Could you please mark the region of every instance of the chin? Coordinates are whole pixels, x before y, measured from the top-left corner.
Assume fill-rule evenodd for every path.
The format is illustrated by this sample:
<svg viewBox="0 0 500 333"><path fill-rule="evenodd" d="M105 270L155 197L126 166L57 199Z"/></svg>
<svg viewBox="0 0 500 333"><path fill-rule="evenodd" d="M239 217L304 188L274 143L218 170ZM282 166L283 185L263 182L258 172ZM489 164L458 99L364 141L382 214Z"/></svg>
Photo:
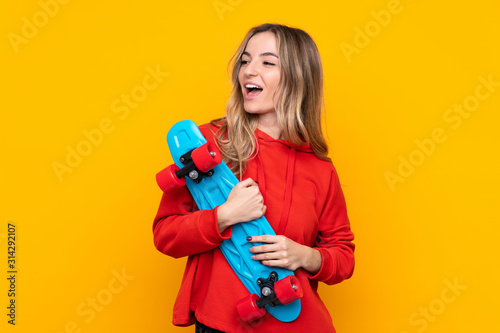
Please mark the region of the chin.
<svg viewBox="0 0 500 333"><path fill-rule="evenodd" d="M243 105L245 106L243 107L245 111L246 112L250 114L263 114L276 111L273 109L267 109L255 106L247 106Z"/></svg>
<svg viewBox="0 0 500 333"><path fill-rule="evenodd" d="M251 114L257 114L260 112L253 110L255 109L249 108L244 108L245 112Z"/></svg>
<svg viewBox="0 0 500 333"><path fill-rule="evenodd" d="M260 109L255 107L249 106L245 106L244 104L244 108L245 112L252 114L256 114L260 113L259 110Z"/></svg>

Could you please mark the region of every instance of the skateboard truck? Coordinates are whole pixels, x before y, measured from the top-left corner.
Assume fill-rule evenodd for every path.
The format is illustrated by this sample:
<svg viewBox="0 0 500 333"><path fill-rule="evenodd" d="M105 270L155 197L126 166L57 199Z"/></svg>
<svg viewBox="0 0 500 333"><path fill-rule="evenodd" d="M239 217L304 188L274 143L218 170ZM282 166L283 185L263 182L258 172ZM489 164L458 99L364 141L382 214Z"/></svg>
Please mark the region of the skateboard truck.
<svg viewBox="0 0 500 333"><path fill-rule="evenodd" d="M159 172L156 176L157 183L164 192L172 189L178 186L182 186L186 185L186 181L185 177L189 177L191 179L197 184L205 177L211 177L214 173L213 168L222 162L222 157L220 152L214 143L206 143L196 148L191 150L181 156L179 160L184 166L181 168L175 164L171 165Z"/></svg>
<svg viewBox="0 0 500 333"><path fill-rule="evenodd" d="M272 307L279 304L282 304L278 299L274 290L274 285L278 278L277 272L272 271L267 279L261 278L258 279L257 282L261 289L261 297L256 303L259 308L263 308L266 304Z"/></svg>
<svg viewBox="0 0 500 333"><path fill-rule="evenodd" d="M203 172L199 170L193 160L192 154L194 150L189 151L180 157L180 162L185 166L180 169L175 171L176 177L181 178L186 176L192 179L197 185L201 181L203 177L207 176L210 177L215 173L213 169L208 170L207 172ZM212 157L216 156L214 152L210 151L209 153Z"/></svg>
<svg viewBox="0 0 500 333"><path fill-rule="evenodd" d="M278 281L278 274L274 271L272 271L268 278L260 278L256 281L261 290L261 297L255 294L251 294L237 302L237 310L240 316L244 321L249 322L253 321L265 315L264 307L267 305L271 307L288 304L302 297L303 295L303 290L297 278L293 275L288 276Z"/></svg>

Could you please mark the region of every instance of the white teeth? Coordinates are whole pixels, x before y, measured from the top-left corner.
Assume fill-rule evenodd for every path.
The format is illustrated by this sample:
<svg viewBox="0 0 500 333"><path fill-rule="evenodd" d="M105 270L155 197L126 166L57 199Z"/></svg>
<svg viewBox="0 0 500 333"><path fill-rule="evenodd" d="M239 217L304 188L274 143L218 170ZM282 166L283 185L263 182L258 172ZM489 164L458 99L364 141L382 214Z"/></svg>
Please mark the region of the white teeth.
<svg viewBox="0 0 500 333"><path fill-rule="evenodd" d="M245 87L251 89L253 88L256 89L254 88L258 89L262 89L261 87L251 84L246 84Z"/></svg>

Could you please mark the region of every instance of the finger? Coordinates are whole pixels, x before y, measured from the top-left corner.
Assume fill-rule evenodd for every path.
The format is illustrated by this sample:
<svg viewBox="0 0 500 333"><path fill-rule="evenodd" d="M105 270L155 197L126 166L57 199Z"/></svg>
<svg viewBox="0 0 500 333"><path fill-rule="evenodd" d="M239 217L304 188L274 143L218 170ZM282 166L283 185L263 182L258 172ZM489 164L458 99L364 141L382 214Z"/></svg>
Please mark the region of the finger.
<svg viewBox="0 0 500 333"><path fill-rule="evenodd" d="M258 261L273 260L285 260L287 257L286 253L280 252L266 252L268 253L264 253L256 254L251 256L251 259Z"/></svg>
<svg viewBox="0 0 500 333"><path fill-rule="evenodd" d="M274 267L278 267L287 268L290 266L290 263L288 259L281 259L279 260L262 260L261 263L262 264L266 266Z"/></svg>
<svg viewBox="0 0 500 333"><path fill-rule="evenodd" d="M248 178L244 180L239 183L240 185L240 186L244 187L248 187L253 186L258 184L251 178Z"/></svg>
<svg viewBox="0 0 500 333"><path fill-rule="evenodd" d="M248 241L254 243L277 243L279 239L278 236L274 235L261 235L259 236L252 236L247 238Z"/></svg>
<svg viewBox="0 0 500 333"><path fill-rule="evenodd" d="M254 246L249 249L249 251L252 253L260 253L275 252L279 249L278 245L277 247L274 243L270 245L266 245Z"/></svg>

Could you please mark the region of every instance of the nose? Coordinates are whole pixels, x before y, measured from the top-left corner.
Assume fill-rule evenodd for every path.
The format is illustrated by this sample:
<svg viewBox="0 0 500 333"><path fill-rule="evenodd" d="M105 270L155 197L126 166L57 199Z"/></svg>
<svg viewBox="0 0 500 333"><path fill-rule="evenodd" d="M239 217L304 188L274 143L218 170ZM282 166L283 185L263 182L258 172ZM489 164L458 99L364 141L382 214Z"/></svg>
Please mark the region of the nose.
<svg viewBox="0 0 500 333"><path fill-rule="evenodd" d="M258 74L257 68L256 66L256 62L254 61L250 61L244 68L244 74L247 76L254 76Z"/></svg>

